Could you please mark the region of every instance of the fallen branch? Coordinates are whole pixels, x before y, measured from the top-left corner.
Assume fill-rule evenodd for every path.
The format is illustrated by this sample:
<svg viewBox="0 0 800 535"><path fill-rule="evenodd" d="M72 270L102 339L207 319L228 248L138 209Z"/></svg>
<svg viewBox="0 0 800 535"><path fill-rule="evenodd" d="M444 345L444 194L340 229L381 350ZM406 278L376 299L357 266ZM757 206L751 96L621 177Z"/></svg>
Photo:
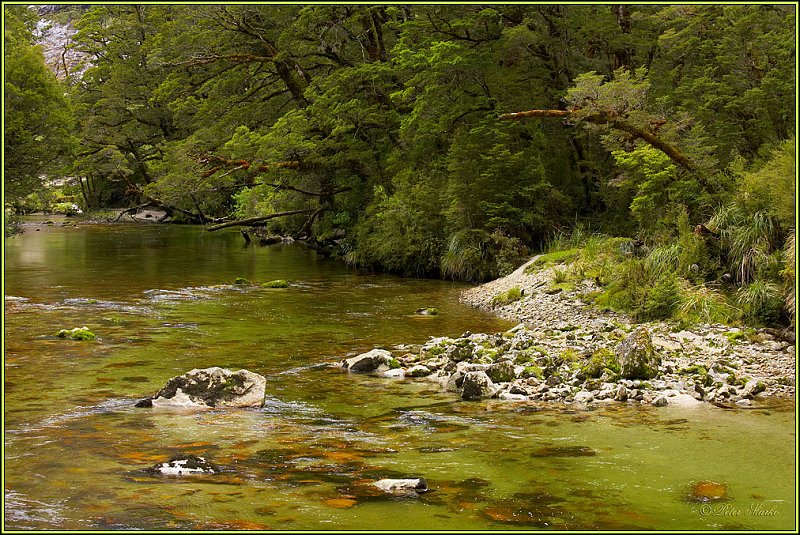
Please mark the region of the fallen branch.
<svg viewBox="0 0 800 535"><path fill-rule="evenodd" d="M254 217L231 221L210 226L205 229L209 231L214 231L235 226L260 226L260 224L268 220L276 218L304 213L308 213L315 212L315 209L301 209L295 210L279 212L263 216Z"/></svg>

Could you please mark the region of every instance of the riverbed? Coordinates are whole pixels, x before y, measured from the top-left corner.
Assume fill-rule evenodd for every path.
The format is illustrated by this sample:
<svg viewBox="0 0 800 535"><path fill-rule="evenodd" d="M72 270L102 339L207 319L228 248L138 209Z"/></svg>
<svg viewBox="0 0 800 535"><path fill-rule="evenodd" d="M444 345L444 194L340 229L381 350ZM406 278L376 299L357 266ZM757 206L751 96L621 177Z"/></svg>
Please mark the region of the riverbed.
<svg viewBox="0 0 800 535"><path fill-rule="evenodd" d="M660 408L620 404L584 409L567 406L495 401L466 402L432 384L342 373L328 364L373 348L425 342L429 337L505 330L513 324L459 303L461 284L358 272L300 245L246 246L237 230L210 234L198 226L82 224L76 227L45 226L5 240L5 342L4 353L5 529L283 529L287 530L710 529L795 529L795 412L793 399L746 410ZM267 376L267 398L264 408L180 413L133 408L136 400L154 393L172 376L209 365L248 370ZM198 454L224 468L222 474L182 477L154 476L143 470L178 453ZM386 477L424 477L432 491L415 498L395 497L372 492L369 482ZM729 496L724 502L700 503L686 499L692 483L709 480L725 483ZM94 342L56 339L55 331L85 325L99 336ZM260 283L276 279L290 280L290 288L261 288ZM436 307L438 316L414 315L422 307ZM234 284L238 276L251 284Z"/></svg>

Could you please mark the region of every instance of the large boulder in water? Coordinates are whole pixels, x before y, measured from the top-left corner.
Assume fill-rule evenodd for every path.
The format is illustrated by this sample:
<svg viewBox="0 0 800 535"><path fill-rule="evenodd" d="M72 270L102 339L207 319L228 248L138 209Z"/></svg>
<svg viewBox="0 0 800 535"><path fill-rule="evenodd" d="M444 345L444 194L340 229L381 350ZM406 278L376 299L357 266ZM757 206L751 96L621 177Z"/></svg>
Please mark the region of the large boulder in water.
<svg viewBox="0 0 800 535"><path fill-rule="evenodd" d="M182 375L171 378L164 387L151 398L140 401L136 407L199 408L228 407L261 407L264 401L266 380L263 376L246 370L232 371L218 367L202 369L194 369Z"/></svg>
<svg viewBox="0 0 800 535"><path fill-rule="evenodd" d="M342 361L341 368L350 372L363 373L381 371L385 371L398 366L394 366L392 355L389 351L381 349L374 349L370 351Z"/></svg>
<svg viewBox="0 0 800 535"><path fill-rule="evenodd" d="M656 376L661 362L660 356L655 352L649 332L645 326L639 326L616 348L616 356L620 365L622 377L629 379L649 379Z"/></svg>

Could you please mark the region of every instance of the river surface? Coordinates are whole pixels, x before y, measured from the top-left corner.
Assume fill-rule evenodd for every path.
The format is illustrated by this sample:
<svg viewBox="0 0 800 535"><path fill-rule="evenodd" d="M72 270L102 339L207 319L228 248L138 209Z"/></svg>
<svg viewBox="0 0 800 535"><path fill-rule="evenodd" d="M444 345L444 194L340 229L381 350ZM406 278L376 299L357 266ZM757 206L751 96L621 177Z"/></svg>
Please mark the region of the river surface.
<svg viewBox="0 0 800 535"><path fill-rule="evenodd" d="M602 529L795 529L795 403L777 403L751 410L657 408L618 404L586 410L529 403L461 401L428 382L343 374L328 364L373 348L425 342L428 337L507 329L511 324L458 303L459 284L355 272L300 245L245 246L237 230L211 234L198 227L87 224L76 227L47 227L5 240L4 411L5 529L457 530ZM170 377L207 366L248 369L268 377L265 408L182 413L133 408L134 402L157 391ZM225 468L222 474L180 477L154 476L143 470L178 453L198 454ZM415 498L376 495L368 483L383 477L425 477L432 491ZM728 500L704 505L686 500L691 484L705 479L727 484ZM99 336L94 342L56 339L55 331L85 325ZM293 283L284 290L232 284L238 276L258 283L282 278ZM439 316L414 316L419 307L439 308Z"/></svg>

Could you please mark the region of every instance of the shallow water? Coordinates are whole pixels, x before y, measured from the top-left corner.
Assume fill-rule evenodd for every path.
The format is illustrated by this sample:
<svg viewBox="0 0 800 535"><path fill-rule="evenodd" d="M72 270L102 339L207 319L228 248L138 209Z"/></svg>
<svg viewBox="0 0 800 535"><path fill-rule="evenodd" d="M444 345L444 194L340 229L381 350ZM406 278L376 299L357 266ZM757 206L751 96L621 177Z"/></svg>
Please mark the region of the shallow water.
<svg viewBox="0 0 800 535"><path fill-rule="evenodd" d="M585 411L527 403L464 402L428 383L343 374L325 364L371 348L423 342L430 336L504 330L511 324L458 304L459 284L357 273L300 246L244 247L239 232L209 233L197 227L126 225L86 225L75 228L47 228L5 240L5 527L11 529L533 529L795 529L795 415L793 402L753 410L685 409L612 405ZM135 400L153 393L171 377L193 368L216 366L246 368L268 377L265 408L184 413L132 408ZM180 452L198 454L225 468L223 474L177 478L152 476L142 471ZM382 477L425 477L432 491L417 498L394 498L374 492L368 483ZM685 500L692 481L711 480L727 484L730 499L720 504L699 504ZM84 325L96 332L99 340L79 342L52 337L58 329ZM293 282L287 290L233 285L236 276L259 282L282 278ZM438 307L439 316L414 316L419 307Z"/></svg>

